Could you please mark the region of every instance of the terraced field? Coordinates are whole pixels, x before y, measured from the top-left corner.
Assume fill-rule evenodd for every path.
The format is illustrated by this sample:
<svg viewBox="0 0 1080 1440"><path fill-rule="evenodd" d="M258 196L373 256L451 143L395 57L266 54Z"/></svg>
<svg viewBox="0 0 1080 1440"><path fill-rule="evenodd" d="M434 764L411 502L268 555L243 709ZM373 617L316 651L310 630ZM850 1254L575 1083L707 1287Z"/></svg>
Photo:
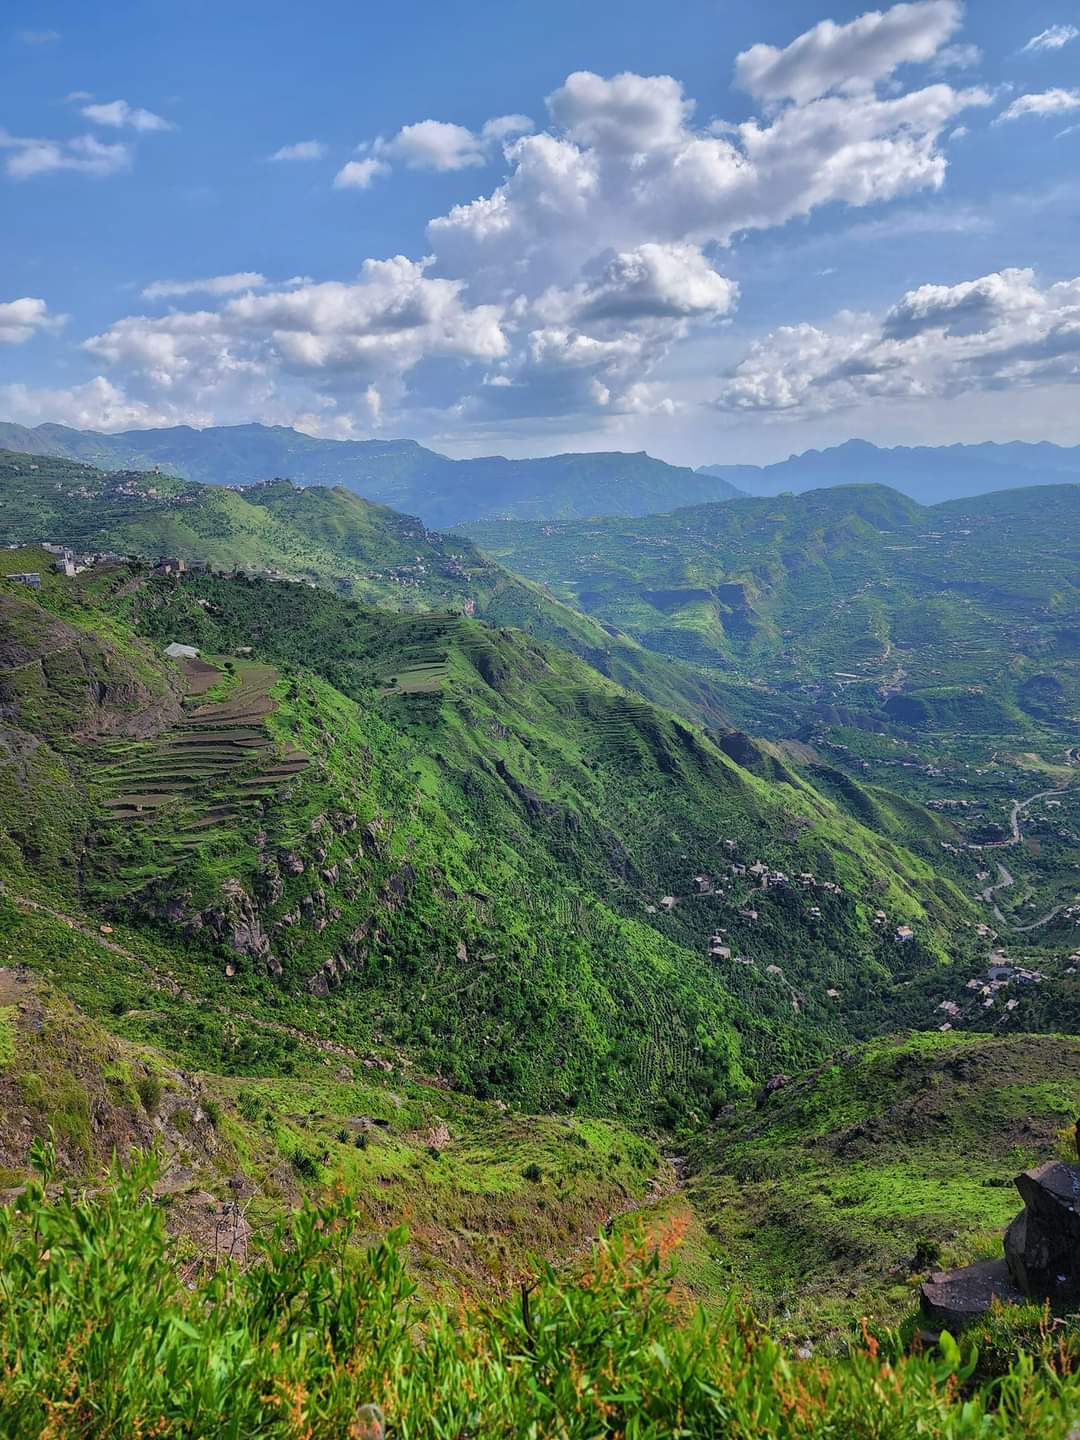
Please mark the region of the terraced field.
<svg viewBox="0 0 1080 1440"><path fill-rule="evenodd" d="M288 745L282 752L266 724L276 705L270 693L279 676L274 666L241 660L215 664L200 659L183 661L187 690L184 720L150 742L117 743L109 748L110 760L102 775L105 809L111 821L123 826L152 826L161 845L177 859L188 849L208 843L219 829L237 820L307 767L307 755Z"/></svg>
<svg viewBox="0 0 1080 1440"><path fill-rule="evenodd" d="M382 693L400 695L428 694L438 692L447 678L447 654L450 641L457 636L460 626L456 615L437 612L402 616L396 630L393 659L388 661L395 668L383 678Z"/></svg>

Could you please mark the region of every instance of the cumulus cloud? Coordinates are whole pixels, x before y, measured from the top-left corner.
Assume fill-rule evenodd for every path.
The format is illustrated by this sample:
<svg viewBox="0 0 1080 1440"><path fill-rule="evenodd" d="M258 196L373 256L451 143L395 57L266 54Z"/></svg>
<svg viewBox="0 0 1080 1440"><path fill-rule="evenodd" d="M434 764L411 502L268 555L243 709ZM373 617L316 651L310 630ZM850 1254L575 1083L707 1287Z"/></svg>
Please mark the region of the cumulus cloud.
<svg viewBox="0 0 1080 1440"><path fill-rule="evenodd" d="M69 171L97 178L107 177L128 169L132 161L132 148L123 142L105 143L90 135L82 135L66 140L18 137L0 129L0 151L5 151L4 169L9 177L19 180L59 171Z"/></svg>
<svg viewBox="0 0 1080 1440"><path fill-rule="evenodd" d="M368 156L360 160L349 161L336 173L333 184L335 189L368 189L378 176L388 173L391 167L384 161L374 156Z"/></svg>
<svg viewBox="0 0 1080 1440"><path fill-rule="evenodd" d="M996 123L1008 122L1027 117L1050 117L1070 113L1080 108L1080 90L1070 90L1056 88L1042 92L1022 95L1012 102L997 118Z"/></svg>
<svg viewBox="0 0 1080 1440"><path fill-rule="evenodd" d="M685 243L647 243L634 250L613 255L594 280L583 281L568 291L553 290L541 299L539 308L550 313L554 310L582 325L602 321L680 320L698 316L720 317L733 309L738 297L738 284L724 277L710 264L698 247Z"/></svg>
<svg viewBox="0 0 1080 1440"><path fill-rule="evenodd" d="M101 375L83 384L67 388L32 388L22 384L0 385L0 403L4 413L20 424L34 425L46 421L65 424L77 429L91 428L105 431L183 423L206 425L214 422L209 411L177 412L159 409L128 397L123 390Z"/></svg>
<svg viewBox="0 0 1080 1440"><path fill-rule="evenodd" d="M1022 48L1022 53L1060 50L1080 35L1080 30L1074 25L1066 23L1053 25L1031 37Z"/></svg>
<svg viewBox="0 0 1080 1440"><path fill-rule="evenodd" d="M191 280L160 280L153 282L142 290L142 298L151 300L200 294L221 296L264 286L266 278L258 272L247 271Z"/></svg>
<svg viewBox="0 0 1080 1440"><path fill-rule="evenodd" d="M113 128L129 128L141 132L153 132L175 129L172 123L151 111L130 105L126 100L120 99L110 102L85 104L81 109L81 114L96 124Z"/></svg>
<svg viewBox="0 0 1080 1440"><path fill-rule="evenodd" d="M7 302L0 302L0 344L21 344L39 333L59 328L65 323L66 317L51 314L44 299L31 297L23 297Z"/></svg>
<svg viewBox="0 0 1080 1440"><path fill-rule="evenodd" d="M323 142L316 140L306 140L283 146L269 156L270 161L310 161L322 158L326 152L326 147Z"/></svg>
<svg viewBox="0 0 1080 1440"><path fill-rule="evenodd" d="M368 188L374 179L389 172L396 161L411 169L452 172L489 163L499 146L511 137L533 128L531 120L524 115L510 114L489 119L477 133L456 123L427 119L404 126L394 136L363 143L358 149L365 158L347 163L334 179L336 188Z"/></svg>
<svg viewBox="0 0 1080 1440"><path fill-rule="evenodd" d="M770 101L793 100L801 105L837 89L865 88L891 75L900 64L931 61L960 25L963 10L959 0L917 0L883 11L871 11L842 26L831 20L823 20L783 49L760 43L736 56L735 84L760 99Z"/></svg>
<svg viewBox="0 0 1080 1440"><path fill-rule="evenodd" d="M923 285L908 292L881 318L842 312L828 329L806 324L780 327L755 345L727 376L716 400L721 409L800 414L822 413L876 398L948 396L968 391L1080 381L1080 277L1042 286L1031 269L1008 269L954 285Z"/></svg>
<svg viewBox="0 0 1080 1440"><path fill-rule="evenodd" d="M509 175L496 189L430 222L428 236L441 263L495 293L572 275L604 248L625 249L650 241L726 244L739 232L776 226L831 202L859 206L941 187L947 167L941 141L962 111L991 103L983 88L957 89L943 82L884 97L869 89L781 104L767 120L700 126L693 124L694 105L673 77L622 75L608 79L581 71L548 97L552 128L518 138L506 147ZM941 36L950 33L954 6L927 2ZM913 40L905 51L895 42L889 57L916 52ZM795 88L818 91L829 77Z"/></svg>
<svg viewBox="0 0 1080 1440"><path fill-rule="evenodd" d="M508 350L498 307L467 305L462 282L428 276L429 263L398 258L366 261L354 282L299 283L275 290L248 291L225 300L219 308L126 317L84 342L84 350L124 376L128 391L149 405L191 414L230 406L237 412L264 416L310 412L319 398L332 407L346 403L369 417L381 409L386 393L400 398L407 373L424 359L486 364L500 360Z"/></svg>
<svg viewBox="0 0 1080 1440"><path fill-rule="evenodd" d="M703 117L677 78L666 75L572 73L547 99L547 124L537 129L524 115L499 115L475 130L446 121L423 119L361 145L333 179L334 188L364 190L395 167L469 176L499 159L500 180L428 224L429 257L368 260L353 280L268 282L252 274L154 282L147 300L200 295L198 311L125 317L85 342L129 400L162 414L217 413L300 416L325 434L440 415L468 425L580 415L584 431L595 416L676 415L683 399L662 377L675 347L728 323L740 295L722 259L734 237L779 226L831 204L856 208L935 193L945 181L948 141L972 109L992 102L986 89L903 78L901 67L921 64L938 73L975 59L959 42L959 0L916 0L841 25L822 22L784 47L756 46L737 57L735 78L762 102L762 113L738 124ZM794 326L786 342L791 352L865 346L873 321L822 329L820 342ZM301 141L270 158L303 160L319 142ZM771 367L793 396L800 390L793 365ZM879 334L882 346L917 343ZM753 379L748 368L740 377L749 396Z"/></svg>

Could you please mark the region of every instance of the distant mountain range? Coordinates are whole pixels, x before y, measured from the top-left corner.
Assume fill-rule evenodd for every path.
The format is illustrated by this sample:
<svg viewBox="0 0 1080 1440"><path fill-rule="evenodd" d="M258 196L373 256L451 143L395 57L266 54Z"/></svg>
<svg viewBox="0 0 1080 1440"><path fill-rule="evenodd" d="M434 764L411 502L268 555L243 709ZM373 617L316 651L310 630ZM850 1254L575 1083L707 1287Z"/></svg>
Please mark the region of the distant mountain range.
<svg viewBox="0 0 1080 1440"><path fill-rule="evenodd" d="M928 505L994 491L1050 483L1080 481L1080 446L1064 447L1047 442L984 443L965 445L880 448L864 440L855 439L825 450L810 450L769 466L716 464L700 467L698 473L726 480L745 494L769 497L841 485L860 484L884 484Z"/></svg>
<svg viewBox="0 0 1080 1440"><path fill-rule="evenodd" d="M467 521L498 518L567 520L605 514L637 516L686 505L723 500L742 493L723 478L668 464L644 453L596 452L517 460L496 456L456 461L408 440L349 441L318 439L292 429L254 424L196 429L186 426L108 434L45 423L32 429L0 421L0 449L87 462L106 469L160 470L196 482L243 486L278 477L303 485L342 486L353 492L418 516L429 526L447 529Z"/></svg>

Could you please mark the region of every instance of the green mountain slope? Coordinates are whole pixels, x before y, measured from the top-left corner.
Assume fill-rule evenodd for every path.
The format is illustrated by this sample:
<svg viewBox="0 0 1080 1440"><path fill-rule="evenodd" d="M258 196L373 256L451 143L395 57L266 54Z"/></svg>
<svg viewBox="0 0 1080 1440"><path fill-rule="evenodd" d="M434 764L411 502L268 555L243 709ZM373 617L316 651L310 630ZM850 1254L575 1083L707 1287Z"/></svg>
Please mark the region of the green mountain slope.
<svg viewBox="0 0 1080 1440"><path fill-rule="evenodd" d="M178 427L110 435L47 424L32 429L0 421L0 447L49 457L74 459L111 469L158 469L200 483L244 485L284 476L300 484L339 486L421 516L427 524L443 527L482 517L561 518L611 513L636 515L676 505L725 499L740 492L729 482L638 453L601 452L516 460L493 456L457 462L410 441L342 441L317 439L285 427L250 425L201 429Z"/></svg>
<svg viewBox="0 0 1080 1440"><path fill-rule="evenodd" d="M454 1083L535 1104L681 1113L711 1105L778 1063L791 1063L903 1012L907 981L971 949L970 906L909 849L872 835L777 761L765 779L738 765L702 732L620 689L576 659L517 632L494 630L458 615L392 616L304 586L215 577L156 581L108 566L71 581L51 579L39 596L5 581L6 628L22 637L0 676L11 753L34 746L82 808L57 818L52 845L14 824L4 849L12 887L60 894L105 916L137 918L216 970L229 986L273 996L350 1045L392 1039ZM180 670L158 657L172 640L235 659ZM26 783L17 764L4 769L5 813L18 814ZM777 877L767 890L743 868L759 861ZM899 945L892 929L906 920L916 939Z"/></svg>
<svg viewBox="0 0 1080 1440"><path fill-rule="evenodd" d="M683 714L724 724L722 687L692 668L668 663L622 635L556 601L483 555L469 542L428 530L420 521L336 487L298 487L284 480L257 484L242 490L189 484L154 472L107 472L70 460L0 452L0 539L6 543L46 541L118 551L151 559L167 554L225 569L243 569L319 584L364 601L410 612L452 606L492 621L525 629L571 650L614 679Z"/></svg>
<svg viewBox="0 0 1080 1440"><path fill-rule="evenodd" d="M1002 492L927 508L882 487L842 487L771 499L740 500L636 520L605 520L565 526L487 525L467 528L490 551L566 600L651 647L724 677L726 706L736 724L789 742L786 759L872 827L915 843L924 823L904 810L906 800L933 807L955 828L931 841L936 863L981 902L986 941L1002 938L1017 961L1067 981L1080 899L1075 881L1080 858L1080 751L1076 743L1080 698L1080 485L1057 485ZM1016 1009L1031 1014L1029 1000L1014 997Z"/></svg>
<svg viewBox="0 0 1080 1440"><path fill-rule="evenodd" d="M842 487L775 499L741 500L634 520L611 519L565 526L482 525L465 528L489 552L587 612L623 629L652 648L708 666L736 668L745 678L800 700L864 709L918 726L938 719L972 729L992 728L1031 706L1023 688L1056 658L1062 712L1080 711L1080 682L1073 659L1080 594L1080 486L1051 486L925 508L884 487Z"/></svg>

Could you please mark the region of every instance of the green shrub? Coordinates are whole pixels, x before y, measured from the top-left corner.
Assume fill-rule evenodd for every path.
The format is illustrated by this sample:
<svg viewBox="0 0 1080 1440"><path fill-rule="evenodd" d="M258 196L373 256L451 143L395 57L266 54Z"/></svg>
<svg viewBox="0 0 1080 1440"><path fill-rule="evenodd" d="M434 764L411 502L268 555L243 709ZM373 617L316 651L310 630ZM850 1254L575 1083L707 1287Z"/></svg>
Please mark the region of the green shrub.
<svg viewBox="0 0 1080 1440"><path fill-rule="evenodd" d="M542 1266L521 1293L480 1307L421 1305L406 1271L404 1232L362 1246L363 1218L347 1193L322 1209L308 1203L270 1235L260 1264L221 1267L192 1292L180 1279L180 1244L168 1236L163 1208L149 1200L156 1168L138 1154L90 1199L72 1190L48 1193L56 1159L40 1144L33 1156L44 1174L0 1214L0 1414L5 1440L74 1440L156 1434L204 1440L334 1440L361 1434L360 1421L379 1407L392 1440L518 1440L664 1440L676 1436L733 1440L1064 1440L1080 1411L1080 1381L1070 1366L1055 1369L1028 1355L1014 1362L992 1383L979 1382L975 1352L945 1337L934 1353L905 1355L871 1337L838 1358L790 1356L733 1300L717 1316L681 1318L672 1303L671 1273L641 1238L604 1240L579 1278Z"/></svg>
<svg viewBox="0 0 1080 1440"><path fill-rule="evenodd" d="M139 1079L136 1083L136 1090L143 1107L148 1115L152 1117L156 1116L160 1108L163 1092L161 1080L157 1075L151 1072Z"/></svg>

